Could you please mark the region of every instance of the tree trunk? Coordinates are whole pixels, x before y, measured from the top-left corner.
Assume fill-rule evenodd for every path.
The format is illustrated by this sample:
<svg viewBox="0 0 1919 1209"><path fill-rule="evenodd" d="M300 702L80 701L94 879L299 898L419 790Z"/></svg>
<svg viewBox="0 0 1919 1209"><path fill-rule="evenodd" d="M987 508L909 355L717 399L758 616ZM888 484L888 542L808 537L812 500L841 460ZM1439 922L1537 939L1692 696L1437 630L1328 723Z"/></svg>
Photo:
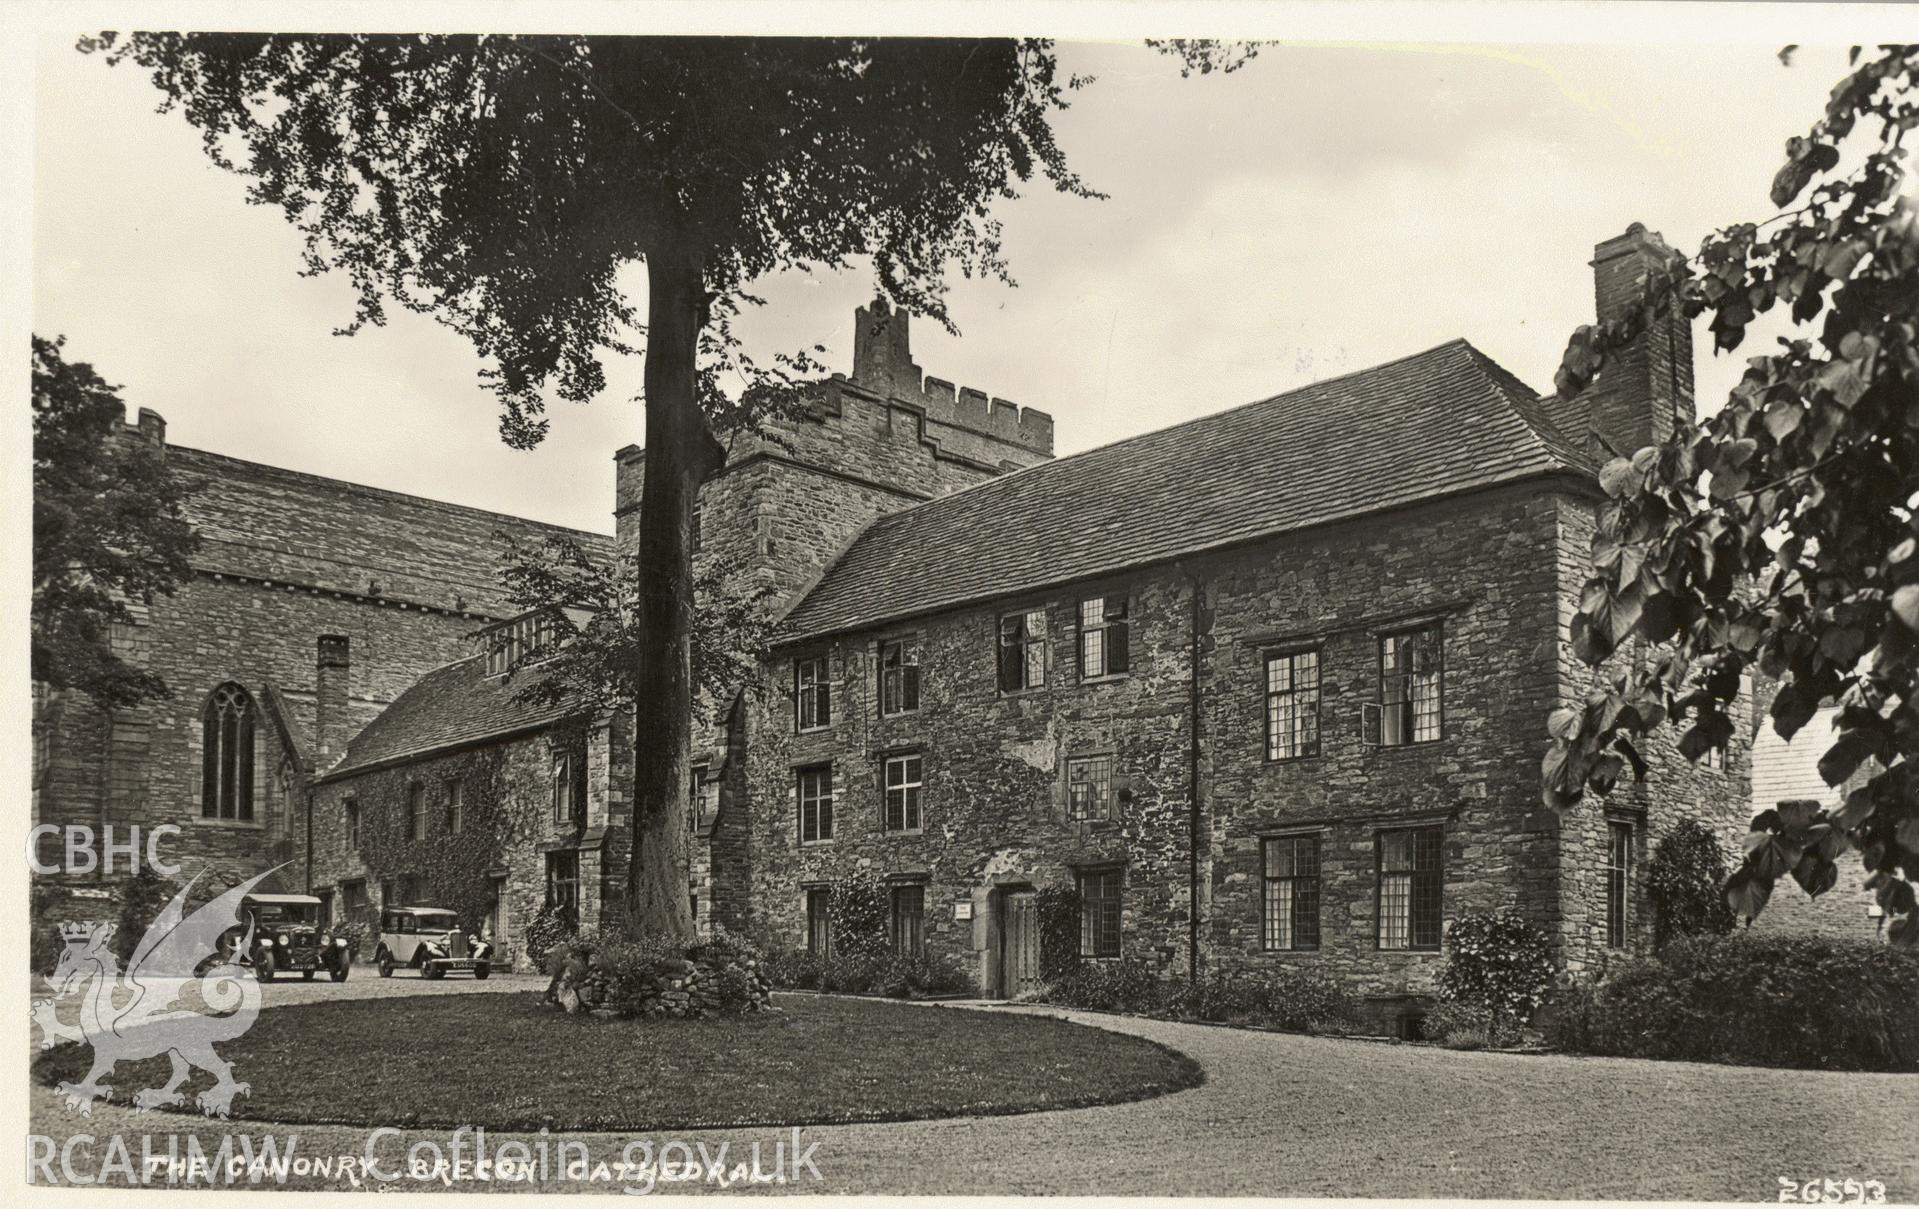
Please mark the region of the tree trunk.
<svg viewBox="0 0 1919 1209"><path fill-rule="evenodd" d="M696 932L688 890L690 839L687 819L693 697L691 662L694 596L689 535L699 486L722 461L723 451L709 431L697 399L697 342L707 311L701 260L695 252L668 244L647 258L649 307L645 370L645 471L640 504L638 555L639 619L632 850L628 881L628 925L650 935L691 941Z"/></svg>

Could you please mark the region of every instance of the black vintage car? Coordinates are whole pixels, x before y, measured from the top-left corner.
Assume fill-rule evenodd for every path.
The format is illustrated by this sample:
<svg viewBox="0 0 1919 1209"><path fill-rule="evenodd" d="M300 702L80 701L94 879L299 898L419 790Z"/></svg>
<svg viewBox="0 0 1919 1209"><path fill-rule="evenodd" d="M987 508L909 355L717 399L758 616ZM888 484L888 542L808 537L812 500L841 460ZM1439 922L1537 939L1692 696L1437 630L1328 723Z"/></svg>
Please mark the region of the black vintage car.
<svg viewBox="0 0 1919 1209"><path fill-rule="evenodd" d="M320 925L321 900L310 895L257 893L246 895L241 904L241 924L227 930L220 942L220 958L251 967L260 981L267 982L281 974L298 972L309 981L322 969L336 982L347 979L352 955L345 939L332 937ZM237 952L251 930L252 939L248 952Z"/></svg>

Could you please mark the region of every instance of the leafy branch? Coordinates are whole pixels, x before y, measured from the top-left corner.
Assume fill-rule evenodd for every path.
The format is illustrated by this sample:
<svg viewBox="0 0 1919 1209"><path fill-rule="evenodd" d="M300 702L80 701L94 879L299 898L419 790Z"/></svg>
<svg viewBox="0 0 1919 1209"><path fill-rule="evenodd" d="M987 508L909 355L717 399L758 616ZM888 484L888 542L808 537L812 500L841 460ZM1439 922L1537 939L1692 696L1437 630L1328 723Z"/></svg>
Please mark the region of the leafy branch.
<svg viewBox="0 0 1919 1209"><path fill-rule="evenodd" d="M1919 478L1919 216L1909 192L1903 133L1919 123L1919 47L1886 46L1843 78L1806 136L1791 138L1770 195L1782 214L1714 232L1695 254L1650 275L1643 298L1628 318L1575 331L1555 382L1562 398L1572 398L1603 373L1606 362L1661 318L1709 316L1718 351L1736 351L1757 316L1783 306L1806 334L1779 341L1779 351L1754 357L1723 409L1703 422L1683 423L1668 442L1612 459L1599 473L1605 496L1572 635L1578 658L1605 674L1581 706L1554 711L1542 774L1545 801L1565 808L1589 791L1610 793L1629 763L1638 779L1648 774L1637 743L1661 724L1687 724L1678 749L1694 761L1733 737L1730 708L1750 672L1774 686L1769 713L1777 734L1790 740L1826 704L1837 706L1835 737L1818 764L1828 785L1851 787L1835 811L1791 803L1755 816L1743 861L1724 887L1730 905L1749 920L1763 909L1778 878L1789 875L1813 896L1832 888L1841 854L1857 851L1896 943L1919 944L1912 877L1919 872L1919 800L1912 772L1919 757ZM1854 170L1838 175L1843 149L1864 142Z"/></svg>

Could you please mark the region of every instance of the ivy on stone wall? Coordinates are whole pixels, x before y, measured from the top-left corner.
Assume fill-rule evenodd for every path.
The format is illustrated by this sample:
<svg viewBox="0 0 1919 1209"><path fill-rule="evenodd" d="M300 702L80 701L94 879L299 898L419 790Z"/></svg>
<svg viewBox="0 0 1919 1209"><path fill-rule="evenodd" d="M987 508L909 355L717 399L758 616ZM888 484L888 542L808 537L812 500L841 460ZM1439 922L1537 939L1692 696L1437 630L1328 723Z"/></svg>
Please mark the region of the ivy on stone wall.
<svg viewBox="0 0 1919 1209"><path fill-rule="evenodd" d="M890 899L888 887L868 873L861 871L841 879L834 884L830 898L829 916L832 950L835 956L846 957L877 956L891 953L891 941L889 933Z"/></svg>
<svg viewBox="0 0 1919 1209"><path fill-rule="evenodd" d="M1476 913L1459 916L1445 934L1446 956L1438 977L1441 1001L1483 1009L1490 1014L1490 1024L1496 1034L1529 1021L1553 985L1555 973L1551 942L1544 932L1515 912L1506 909L1495 913Z"/></svg>
<svg viewBox="0 0 1919 1209"><path fill-rule="evenodd" d="M367 777L360 792L360 840L358 853L367 868L370 900L377 903L379 884L412 879L417 899L458 912L462 927L476 931L487 918L494 888L488 871L502 864L510 847L538 835L552 806L544 752L547 739L539 738L539 759L510 761L508 746L488 746L437 760L418 768ZM423 838L408 839L408 786L417 782L423 788L425 813ZM461 830L450 834L445 819L447 781L456 777L461 784Z"/></svg>
<svg viewBox="0 0 1919 1209"><path fill-rule="evenodd" d="M1040 936L1040 971L1042 979L1050 982L1071 974L1080 964L1082 900L1077 888L1071 885L1056 885L1042 888L1035 894Z"/></svg>
<svg viewBox="0 0 1919 1209"><path fill-rule="evenodd" d="M1724 935L1732 930L1735 918L1722 893L1729 875L1724 853L1716 836L1696 819L1682 819L1656 846L1646 868L1646 886L1652 909L1655 946L1662 946L1676 937L1696 935Z"/></svg>

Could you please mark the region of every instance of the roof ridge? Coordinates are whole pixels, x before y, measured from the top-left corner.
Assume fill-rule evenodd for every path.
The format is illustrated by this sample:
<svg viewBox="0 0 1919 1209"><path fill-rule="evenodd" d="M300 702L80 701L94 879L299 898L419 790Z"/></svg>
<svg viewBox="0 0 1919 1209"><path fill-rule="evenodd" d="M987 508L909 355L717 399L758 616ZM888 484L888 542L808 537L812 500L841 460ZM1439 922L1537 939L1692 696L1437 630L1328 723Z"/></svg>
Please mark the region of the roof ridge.
<svg viewBox="0 0 1919 1209"><path fill-rule="evenodd" d="M1574 475L1590 480L1590 468L1572 446L1541 420L1524 384L1461 337L1426 349L1002 475L880 517L847 543L781 620L786 641L851 629L1131 567L1536 477Z"/></svg>
<svg viewBox="0 0 1919 1209"><path fill-rule="evenodd" d="M1122 437L1060 457L1050 458L1011 470L878 516L848 541L833 562L839 561L866 532L884 527L925 507L972 495L1043 469L1066 464L1137 442L1167 434L1289 398L1309 390L1322 389L1362 375L1371 374L1442 352L1457 345L1475 352L1463 337L1456 337L1438 345L1331 377L1312 381L1275 394L1233 405L1171 424ZM806 598L803 593L795 602L794 609Z"/></svg>
<svg viewBox="0 0 1919 1209"><path fill-rule="evenodd" d="M484 654L476 652L422 672L348 740L338 758L316 774L322 779L384 767L402 757L413 759L454 748L549 726L591 707L572 691L563 700L542 704L523 701L484 670Z"/></svg>
<svg viewBox="0 0 1919 1209"><path fill-rule="evenodd" d="M530 526L612 542L616 535L573 527L439 498L401 491L356 481L234 456L193 446L169 444L168 451L217 460L378 496L493 518L524 526Z"/></svg>

